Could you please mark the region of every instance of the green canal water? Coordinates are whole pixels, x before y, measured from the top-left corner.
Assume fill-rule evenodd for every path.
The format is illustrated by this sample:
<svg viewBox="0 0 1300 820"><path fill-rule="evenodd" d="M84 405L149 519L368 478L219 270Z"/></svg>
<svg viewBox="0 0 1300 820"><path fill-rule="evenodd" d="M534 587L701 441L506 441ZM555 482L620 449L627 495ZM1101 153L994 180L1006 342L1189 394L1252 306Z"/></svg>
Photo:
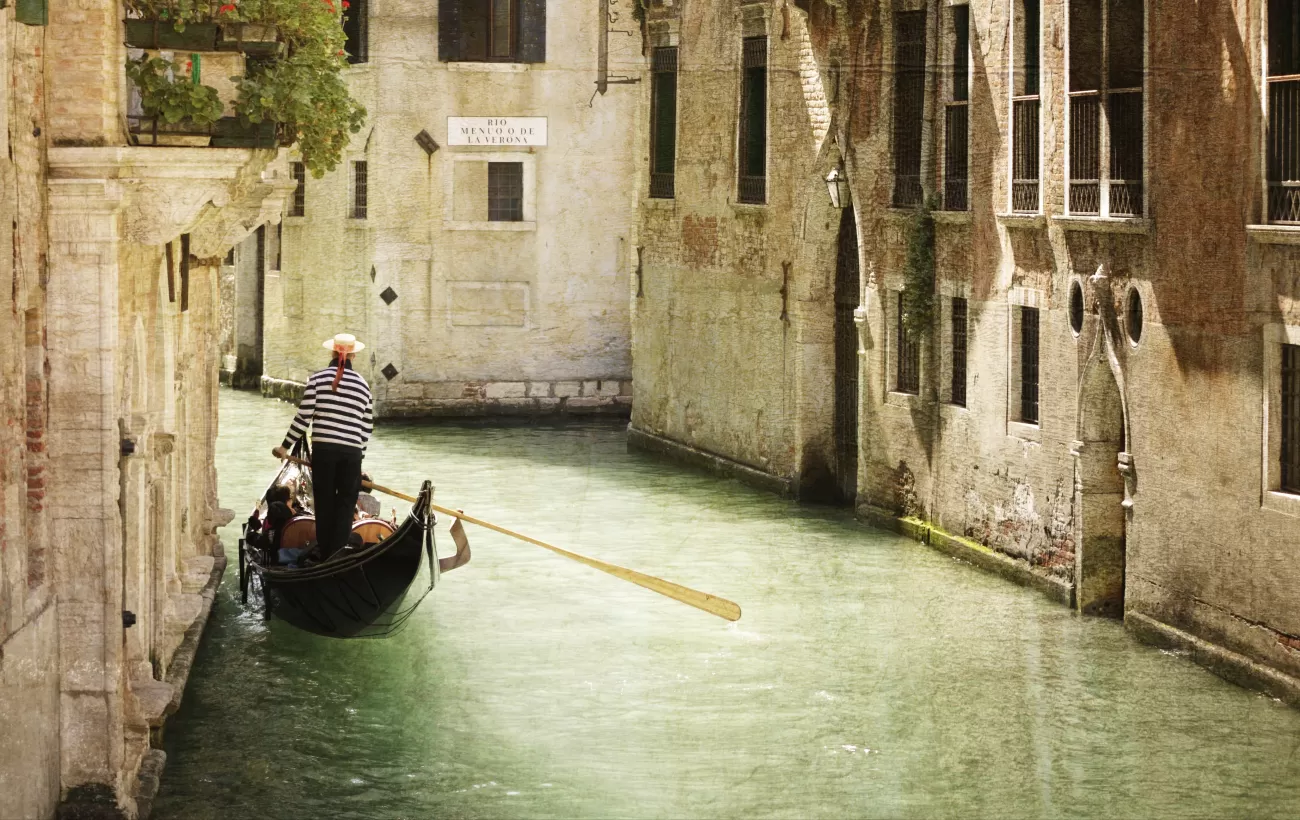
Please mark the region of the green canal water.
<svg viewBox="0 0 1300 820"><path fill-rule="evenodd" d="M437 500L573 549L731 598L745 607L743 620L731 625L537 548L470 527L473 562L446 576L399 637L348 643L309 636L239 607L233 559L180 711L166 727L167 764L156 818L325 818L1296 817L1300 812L1300 712L1222 681L1177 655L1138 644L1115 622L1082 619L1037 595L893 535L864 528L842 511L806 507L625 451L625 431L615 424L493 427L429 423L380 425L365 465L380 483L413 491L426 476L436 481ZM292 407L246 394L222 392L219 458L222 503L243 516L275 466L269 451L289 424ZM222 531L232 560L237 531ZM451 544L439 522L443 554Z"/></svg>

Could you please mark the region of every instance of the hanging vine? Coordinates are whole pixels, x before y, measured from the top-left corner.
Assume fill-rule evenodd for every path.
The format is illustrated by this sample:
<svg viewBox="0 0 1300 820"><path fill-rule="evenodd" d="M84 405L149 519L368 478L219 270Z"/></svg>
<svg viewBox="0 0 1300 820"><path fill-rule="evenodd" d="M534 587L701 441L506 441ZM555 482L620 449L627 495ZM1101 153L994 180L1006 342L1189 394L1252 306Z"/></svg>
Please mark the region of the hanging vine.
<svg viewBox="0 0 1300 820"><path fill-rule="evenodd" d="M919 204L908 222L906 233L906 259L903 273L902 306L902 321L908 332L915 338L927 336L932 329L935 317L935 224L932 213L933 202L927 199Z"/></svg>

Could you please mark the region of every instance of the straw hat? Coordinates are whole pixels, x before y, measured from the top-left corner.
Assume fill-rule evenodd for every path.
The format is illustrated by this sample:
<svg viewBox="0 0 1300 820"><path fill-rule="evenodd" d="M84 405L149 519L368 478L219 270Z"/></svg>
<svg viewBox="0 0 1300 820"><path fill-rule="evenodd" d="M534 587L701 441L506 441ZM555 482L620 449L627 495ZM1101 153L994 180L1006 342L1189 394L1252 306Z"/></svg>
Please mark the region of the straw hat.
<svg viewBox="0 0 1300 820"><path fill-rule="evenodd" d="M322 343L322 347L333 352L348 353L355 353L365 349L365 344L357 340L354 335L345 333L340 333Z"/></svg>

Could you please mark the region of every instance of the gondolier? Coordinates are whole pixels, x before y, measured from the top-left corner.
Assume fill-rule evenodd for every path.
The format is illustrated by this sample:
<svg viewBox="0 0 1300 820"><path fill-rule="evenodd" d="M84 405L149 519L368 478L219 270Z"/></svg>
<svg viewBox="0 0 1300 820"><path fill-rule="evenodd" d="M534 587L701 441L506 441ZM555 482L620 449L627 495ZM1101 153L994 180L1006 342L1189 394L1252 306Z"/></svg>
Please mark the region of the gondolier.
<svg viewBox="0 0 1300 820"><path fill-rule="evenodd" d="M328 557L347 543L361 485L361 463L372 431L373 401L368 382L352 367L352 357L366 346L350 334L338 334L322 344L333 355L329 366L310 375L297 413L282 444L273 449L274 456L283 459L311 426L313 496L317 539L323 555Z"/></svg>

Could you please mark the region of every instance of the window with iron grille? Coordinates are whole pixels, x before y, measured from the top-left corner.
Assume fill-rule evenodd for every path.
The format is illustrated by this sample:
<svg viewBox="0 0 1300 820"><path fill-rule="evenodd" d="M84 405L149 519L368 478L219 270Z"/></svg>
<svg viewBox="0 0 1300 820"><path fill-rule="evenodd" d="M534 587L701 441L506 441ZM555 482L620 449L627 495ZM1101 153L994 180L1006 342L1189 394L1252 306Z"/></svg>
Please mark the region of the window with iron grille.
<svg viewBox="0 0 1300 820"><path fill-rule="evenodd" d="M1300 0L1271 0L1268 4L1268 120L1267 143L1268 217L1271 222L1300 223Z"/></svg>
<svg viewBox="0 0 1300 820"><path fill-rule="evenodd" d="M255 271L260 280L265 273L266 269L266 225L260 225L255 232L256 238L256 248Z"/></svg>
<svg viewBox="0 0 1300 820"><path fill-rule="evenodd" d="M893 203L894 207L911 207L920 204L923 195L921 181L923 114L925 83L925 11L898 13L895 24L894 88L894 179Z"/></svg>
<svg viewBox="0 0 1300 820"><path fill-rule="evenodd" d="M1017 212L1037 213L1040 209L1040 107L1041 23L1040 0L1016 0L1015 36L1016 68L1013 79L1012 122L1012 211Z"/></svg>
<svg viewBox="0 0 1300 820"><path fill-rule="evenodd" d="M897 314L896 345L897 349L896 370L896 392L914 394L919 394L920 356L920 345L914 334L909 331L904 320L904 293L899 292L897 298Z"/></svg>
<svg viewBox="0 0 1300 820"><path fill-rule="evenodd" d="M953 298L951 304L951 377L950 400L952 404L964 407L967 401L966 389L967 375L967 300L963 298Z"/></svg>
<svg viewBox="0 0 1300 820"><path fill-rule="evenodd" d="M367 0L352 0L343 12L343 27L346 41L345 48L348 62L352 64L368 63L368 23Z"/></svg>
<svg viewBox="0 0 1300 820"><path fill-rule="evenodd" d="M1020 421L1029 424L1037 424L1039 420L1039 309L1021 306L1019 310L1020 314L1019 354L1020 366Z"/></svg>
<svg viewBox="0 0 1300 820"><path fill-rule="evenodd" d="M768 37L746 37L743 42L743 61L739 145L738 202L763 205L766 201L767 98L767 61Z"/></svg>
<svg viewBox="0 0 1300 820"><path fill-rule="evenodd" d="M306 175L304 162L293 162L290 164L292 177L296 184L291 205L289 216L298 217L305 216L305 183Z"/></svg>
<svg viewBox="0 0 1300 820"><path fill-rule="evenodd" d="M488 199L489 221L520 221L524 220L523 209L523 162L493 162L488 164Z"/></svg>
<svg viewBox="0 0 1300 820"><path fill-rule="evenodd" d="M282 270L283 252L283 222L276 224L276 235L275 242L276 246L275 257L275 270L279 271Z"/></svg>
<svg viewBox="0 0 1300 820"><path fill-rule="evenodd" d="M969 6L951 6L952 42L952 62L949 100L945 106L944 183L944 209L949 210L967 210L969 206L968 188L969 170Z"/></svg>
<svg viewBox="0 0 1300 820"><path fill-rule="evenodd" d="M652 60L651 101L651 156L650 197L655 198L674 198L677 110L677 71L678 49L674 47L654 48Z"/></svg>
<svg viewBox="0 0 1300 820"><path fill-rule="evenodd" d="M1300 494L1300 345L1283 344L1282 348L1281 365L1281 451L1280 488L1283 492Z"/></svg>
<svg viewBox="0 0 1300 820"><path fill-rule="evenodd" d="M351 219L366 219L368 207L368 170L366 161L352 161L353 179Z"/></svg>
<svg viewBox="0 0 1300 820"><path fill-rule="evenodd" d="M1068 208L1072 214L1126 217L1140 217L1144 211L1144 189L1143 84L1145 37L1144 22L1144 0L1069 0L1069 107L1070 129Z"/></svg>
<svg viewBox="0 0 1300 820"><path fill-rule="evenodd" d="M443 61L540 63L545 61L546 41L546 0L439 0L438 8L439 44L439 59Z"/></svg>

